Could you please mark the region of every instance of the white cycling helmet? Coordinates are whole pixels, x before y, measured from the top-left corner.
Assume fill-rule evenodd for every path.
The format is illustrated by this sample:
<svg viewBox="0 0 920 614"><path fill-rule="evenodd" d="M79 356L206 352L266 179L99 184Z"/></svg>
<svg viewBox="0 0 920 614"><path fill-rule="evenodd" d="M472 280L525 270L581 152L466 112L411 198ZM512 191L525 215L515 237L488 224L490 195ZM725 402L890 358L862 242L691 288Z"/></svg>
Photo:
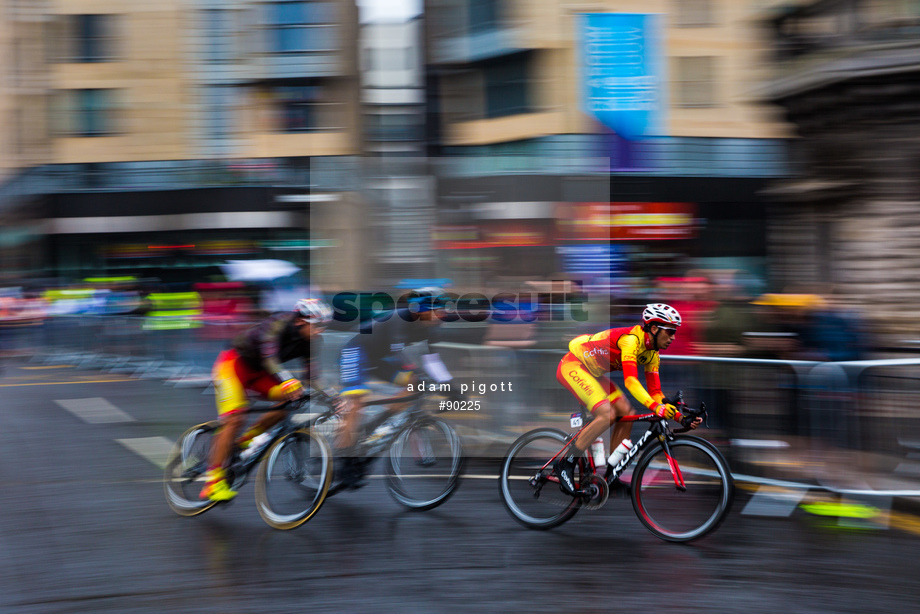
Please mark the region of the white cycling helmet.
<svg viewBox="0 0 920 614"><path fill-rule="evenodd" d="M681 317L677 310L666 304L648 304L643 312L642 317L643 323L646 325L654 324L677 328L681 325Z"/></svg>
<svg viewBox="0 0 920 614"><path fill-rule="evenodd" d="M309 298L299 300L295 305L293 311L311 323L325 323L331 321L333 313L329 305L320 299Z"/></svg>

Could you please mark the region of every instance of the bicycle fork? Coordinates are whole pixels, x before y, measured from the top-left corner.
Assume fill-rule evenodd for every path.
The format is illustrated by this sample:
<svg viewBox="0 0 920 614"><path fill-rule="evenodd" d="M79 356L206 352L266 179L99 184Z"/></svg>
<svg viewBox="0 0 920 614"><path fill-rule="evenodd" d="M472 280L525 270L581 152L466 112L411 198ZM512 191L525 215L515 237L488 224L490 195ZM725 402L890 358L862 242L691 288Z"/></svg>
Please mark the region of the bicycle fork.
<svg viewBox="0 0 920 614"><path fill-rule="evenodd" d="M669 466L673 478L675 483L675 487L681 492L686 492L686 486L679 465L672 455L666 437L662 437L661 441Z"/></svg>

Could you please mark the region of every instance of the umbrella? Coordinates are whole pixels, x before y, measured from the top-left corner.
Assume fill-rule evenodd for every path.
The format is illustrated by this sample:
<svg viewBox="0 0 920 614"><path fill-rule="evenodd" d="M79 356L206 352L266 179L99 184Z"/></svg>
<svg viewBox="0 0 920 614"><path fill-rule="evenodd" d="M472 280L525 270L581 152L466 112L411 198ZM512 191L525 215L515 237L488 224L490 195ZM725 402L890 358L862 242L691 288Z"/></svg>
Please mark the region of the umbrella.
<svg viewBox="0 0 920 614"><path fill-rule="evenodd" d="M262 259L260 260L230 260L221 267L228 279L234 281L269 281L288 276L300 271L300 268L287 261L272 259Z"/></svg>

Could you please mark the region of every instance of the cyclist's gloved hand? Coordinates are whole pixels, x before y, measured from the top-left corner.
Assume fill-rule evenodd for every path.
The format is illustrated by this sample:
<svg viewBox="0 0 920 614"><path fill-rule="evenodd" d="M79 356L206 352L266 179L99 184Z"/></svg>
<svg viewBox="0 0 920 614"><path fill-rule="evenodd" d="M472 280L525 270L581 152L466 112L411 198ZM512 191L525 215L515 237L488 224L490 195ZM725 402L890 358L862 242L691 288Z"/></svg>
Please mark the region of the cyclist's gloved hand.
<svg viewBox="0 0 920 614"><path fill-rule="evenodd" d="M665 397L662 399L662 403L670 405L677 406L684 404L682 397L682 391L678 391L671 397Z"/></svg>
<svg viewBox="0 0 920 614"><path fill-rule="evenodd" d="M675 420L680 420L682 416L681 415L674 405L664 403L660 403L653 411L658 416L666 419Z"/></svg>
<svg viewBox="0 0 920 614"><path fill-rule="evenodd" d="M295 400L303 396L303 387L301 382L295 378L291 378L283 381L280 385L281 391L286 400Z"/></svg>
<svg viewBox="0 0 920 614"><path fill-rule="evenodd" d="M702 423L703 419L701 416L693 416L687 415L681 417L680 422L682 426L686 428L695 429L699 427Z"/></svg>

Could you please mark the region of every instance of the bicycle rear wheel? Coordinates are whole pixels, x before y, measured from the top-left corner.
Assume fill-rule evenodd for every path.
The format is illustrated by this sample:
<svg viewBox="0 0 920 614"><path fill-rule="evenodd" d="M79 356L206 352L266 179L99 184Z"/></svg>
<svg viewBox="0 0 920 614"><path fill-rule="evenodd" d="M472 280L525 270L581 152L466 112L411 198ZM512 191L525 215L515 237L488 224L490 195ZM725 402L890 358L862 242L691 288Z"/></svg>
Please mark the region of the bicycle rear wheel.
<svg viewBox="0 0 920 614"><path fill-rule="evenodd" d="M193 516L203 513L215 505L214 501L199 499L199 494L204 485L211 445L215 433L220 424L218 420L191 427L178 439L168 458L164 473L164 489L167 502L174 512L182 516Z"/></svg>
<svg viewBox="0 0 920 614"><path fill-rule="evenodd" d="M453 428L444 421L433 419L424 419L409 424L395 437L389 448L387 460L387 485L390 493L396 501L408 508L416 510L427 510L435 508L449 499L459 485L463 464L462 446L459 436Z"/></svg>
<svg viewBox="0 0 920 614"><path fill-rule="evenodd" d="M705 440L690 436L683 436L669 442L670 460L661 444L657 444L641 457L633 473L631 489L633 506L641 522L654 534L665 541L686 542L702 537L716 528L724 519L730 508L733 497L733 480L727 463L717 449ZM674 461L684 482L685 491L677 487L669 460Z"/></svg>
<svg viewBox="0 0 920 614"><path fill-rule="evenodd" d="M566 441L566 434L555 429L536 429L523 435L513 443L503 462L499 482L499 489L504 504L515 520L530 529L544 530L559 526L573 517L581 505L581 499L563 494L557 483L544 479L551 471L551 466L541 472L541 468L562 448ZM538 485L534 486L529 482L536 477ZM581 480L576 472L576 484Z"/></svg>
<svg viewBox="0 0 920 614"><path fill-rule="evenodd" d="M275 529L285 530L296 528L308 521L321 507L327 495L332 473L332 455L330 447L324 437L308 428L303 428L283 436L276 441L267 452L260 463L255 483L255 497L258 511L265 522Z"/></svg>

